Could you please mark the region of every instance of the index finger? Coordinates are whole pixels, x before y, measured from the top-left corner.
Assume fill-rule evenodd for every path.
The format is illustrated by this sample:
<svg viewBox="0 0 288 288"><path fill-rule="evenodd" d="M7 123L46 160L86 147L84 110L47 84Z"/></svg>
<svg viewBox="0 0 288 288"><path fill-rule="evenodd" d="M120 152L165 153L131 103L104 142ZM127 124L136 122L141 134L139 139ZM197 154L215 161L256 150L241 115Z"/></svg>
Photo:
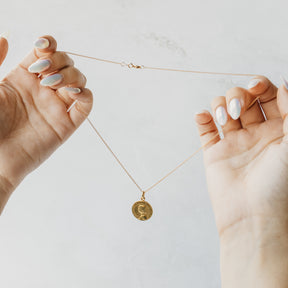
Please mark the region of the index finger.
<svg viewBox="0 0 288 288"><path fill-rule="evenodd" d="M55 39L51 36L50 35L46 35L38 38L34 43L34 50L29 53L24 59L21 64L21 66L27 70L30 65L35 62L40 58L44 57L53 53L57 50L57 43Z"/></svg>
<svg viewBox="0 0 288 288"><path fill-rule="evenodd" d="M36 54L38 58L46 56L48 54L54 53L57 49L57 43L55 39L52 36L48 35L47 35L39 37L34 43L34 47L35 53Z"/></svg>

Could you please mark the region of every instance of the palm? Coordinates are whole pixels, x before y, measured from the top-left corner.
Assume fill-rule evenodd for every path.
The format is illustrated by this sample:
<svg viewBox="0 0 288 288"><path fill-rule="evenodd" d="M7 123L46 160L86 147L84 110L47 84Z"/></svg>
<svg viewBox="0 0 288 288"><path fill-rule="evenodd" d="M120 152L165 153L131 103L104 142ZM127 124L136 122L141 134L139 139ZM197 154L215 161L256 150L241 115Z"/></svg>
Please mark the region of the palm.
<svg viewBox="0 0 288 288"><path fill-rule="evenodd" d="M13 186L17 186L22 179L32 170L36 168L60 146L80 125L86 118L92 107L92 94L88 89L84 88L86 81L84 76L73 66L73 62L65 53L59 52L55 52L56 48L56 42L52 37L46 36L50 41L51 50L36 52L40 55L37 56L34 51L27 56L20 65L6 76L0 83L0 140L1 144L0 151L0 176L6 178ZM64 75L63 81L52 89L41 85L40 80L36 74L28 72L27 68L33 63L38 60L38 57L44 57L50 60L52 64L51 68ZM72 94L63 88L67 85L75 85L82 88L82 92L78 95ZM67 114L67 109L76 99L79 100L76 106ZM46 73L53 73L53 70Z"/></svg>
<svg viewBox="0 0 288 288"><path fill-rule="evenodd" d="M287 179L283 178L283 173L287 175L287 165L281 159L287 149L281 142L283 135L282 129L283 121L279 118L255 125L246 129L233 132L209 149L206 156L207 163L206 166L208 183L212 201L215 212L217 226L220 234L226 228L248 217L253 217L259 215L267 215L271 214L271 201L282 201L284 196L288 202L288 193L284 195L276 195L277 191L284 191L278 187L287 185ZM274 174L275 171L282 173ZM269 178L269 182L264 180Z"/></svg>
<svg viewBox="0 0 288 288"><path fill-rule="evenodd" d="M288 151L285 124L287 128L287 118L284 117L287 109L284 102L288 94L284 87L278 89L264 77L260 78L263 82L254 90L250 91L240 88L235 88L227 92L227 98L236 95L240 99L245 99L246 103L239 119L235 121L229 118L224 130L224 140L213 139L217 129L213 121L209 120L209 114L199 115L197 121L203 145L208 139L215 141L205 149L204 154L206 172L208 187L212 204L214 210L217 228L220 235L229 228L248 220L268 218L287 214L288 196L287 186L288 182ZM254 93L263 101L262 105L268 120L265 121L259 106L255 104L252 108L247 110L248 105ZM214 106L220 105L216 102L230 101L222 97L217 97Z"/></svg>
<svg viewBox="0 0 288 288"><path fill-rule="evenodd" d="M28 171L36 167L46 159L75 129L75 127L67 113L65 104L58 96L54 90L39 86L39 80L21 67L18 67L4 79L1 86L1 92L0 119L1 123L6 123L6 125L1 125L0 136L2 147L9 147L9 151L13 151L13 158L11 158L6 149L0 149L0 155L3 163L8 163L12 170L19 166ZM6 164L3 170L7 171L8 168ZM2 170L0 171L5 174Z"/></svg>

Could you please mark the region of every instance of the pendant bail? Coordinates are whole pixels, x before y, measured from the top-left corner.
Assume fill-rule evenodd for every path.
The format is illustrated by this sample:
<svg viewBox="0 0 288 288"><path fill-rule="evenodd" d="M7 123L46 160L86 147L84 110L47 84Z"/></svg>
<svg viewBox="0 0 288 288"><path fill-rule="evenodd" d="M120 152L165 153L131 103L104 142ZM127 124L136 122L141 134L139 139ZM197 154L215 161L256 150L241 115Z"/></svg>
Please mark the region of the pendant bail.
<svg viewBox="0 0 288 288"><path fill-rule="evenodd" d="M143 193L142 194L141 201L145 201L145 193L147 192L143 191L142 190Z"/></svg>

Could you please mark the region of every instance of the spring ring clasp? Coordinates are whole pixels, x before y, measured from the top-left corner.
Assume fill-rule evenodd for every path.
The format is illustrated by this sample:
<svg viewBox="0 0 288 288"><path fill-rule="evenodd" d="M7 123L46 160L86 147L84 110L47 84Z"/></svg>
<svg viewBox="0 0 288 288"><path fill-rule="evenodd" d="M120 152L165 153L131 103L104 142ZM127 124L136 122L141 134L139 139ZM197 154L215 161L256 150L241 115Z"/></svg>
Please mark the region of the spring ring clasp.
<svg viewBox="0 0 288 288"><path fill-rule="evenodd" d="M131 69L133 68L136 69L142 69L145 67L142 65L136 65L132 63L121 62L121 66L123 67L127 67Z"/></svg>

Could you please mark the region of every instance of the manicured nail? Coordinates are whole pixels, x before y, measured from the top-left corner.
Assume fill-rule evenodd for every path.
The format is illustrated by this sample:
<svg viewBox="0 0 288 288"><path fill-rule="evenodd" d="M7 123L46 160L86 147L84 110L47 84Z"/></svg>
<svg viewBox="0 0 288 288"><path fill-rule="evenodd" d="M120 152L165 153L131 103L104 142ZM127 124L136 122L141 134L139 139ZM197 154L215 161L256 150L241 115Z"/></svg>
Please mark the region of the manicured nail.
<svg viewBox="0 0 288 288"><path fill-rule="evenodd" d="M282 76L280 76L282 80L284 85L285 85L285 86L288 91L288 81L283 77L285 76L280 75Z"/></svg>
<svg viewBox="0 0 288 288"><path fill-rule="evenodd" d="M40 84L43 86L54 86L62 82L63 78L64 77L60 74L55 74L48 76L41 80Z"/></svg>
<svg viewBox="0 0 288 288"><path fill-rule="evenodd" d="M260 83L260 79L252 79L248 84L248 89L251 89L255 87Z"/></svg>
<svg viewBox="0 0 288 288"><path fill-rule="evenodd" d="M46 70L51 66L51 62L48 60L40 60L42 59L36 61L36 62L29 66L28 71L32 73L38 73L42 72Z"/></svg>
<svg viewBox="0 0 288 288"><path fill-rule="evenodd" d="M9 37L10 32L9 34L9 32L5 32L0 34L0 38L5 38L7 41Z"/></svg>
<svg viewBox="0 0 288 288"><path fill-rule="evenodd" d="M41 38L37 39L34 43L34 47L40 49L44 49L49 47L50 45L50 43L48 39L44 38Z"/></svg>
<svg viewBox="0 0 288 288"><path fill-rule="evenodd" d="M69 87L65 87L65 89L69 92L74 93L72 94L77 94L81 93L81 89L79 88Z"/></svg>
<svg viewBox="0 0 288 288"><path fill-rule="evenodd" d="M235 120L239 118L241 111L241 105L240 101L236 98L235 98L231 100L228 107L228 111L231 117Z"/></svg>
<svg viewBox="0 0 288 288"><path fill-rule="evenodd" d="M225 108L222 106L218 106L220 107L217 107L215 114L216 118L216 122L217 121L219 125L224 126L226 124L227 120L227 114Z"/></svg>

